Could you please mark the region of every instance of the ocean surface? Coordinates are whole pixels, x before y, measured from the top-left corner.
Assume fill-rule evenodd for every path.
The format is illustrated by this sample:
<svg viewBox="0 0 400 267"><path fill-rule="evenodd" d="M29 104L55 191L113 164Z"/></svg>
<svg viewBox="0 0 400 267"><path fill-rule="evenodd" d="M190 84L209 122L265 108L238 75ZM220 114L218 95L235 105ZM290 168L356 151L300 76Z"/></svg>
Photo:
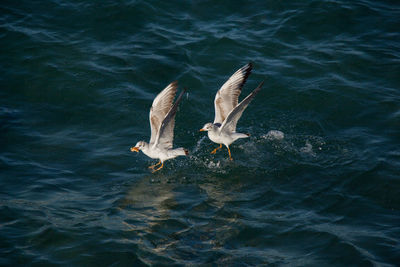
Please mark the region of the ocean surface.
<svg viewBox="0 0 400 267"><path fill-rule="evenodd" d="M265 1L140 1L28 0L14 1L2 0L0 6L0 266L374 266L400 266L400 3L396 1L355 0ZM230 146L234 161L229 161L226 147L211 156L210 151L217 147L198 129L214 119L213 100L218 89L236 70L249 62L254 63L253 71L243 89L240 99L244 98L264 79L264 87L248 107L238 124L238 131L251 134L250 138L238 140ZM173 80L179 81L179 91L188 88L176 116L174 147L186 147L191 155L167 161L161 171L152 174L147 167L158 161L130 151L137 141L150 139L149 109L155 96Z"/></svg>

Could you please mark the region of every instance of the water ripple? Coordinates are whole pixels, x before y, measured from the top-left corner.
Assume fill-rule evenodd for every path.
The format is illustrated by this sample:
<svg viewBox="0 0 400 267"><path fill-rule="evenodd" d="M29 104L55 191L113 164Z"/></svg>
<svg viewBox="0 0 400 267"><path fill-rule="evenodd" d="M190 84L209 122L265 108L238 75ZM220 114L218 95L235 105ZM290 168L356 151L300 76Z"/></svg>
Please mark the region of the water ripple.
<svg viewBox="0 0 400 267"><path fill-rule="evenodd" d="M294 265L298 266L351 265L372 265L395 266L399 258L399 121L399 7L396 3L365 1L310 1L306 2L252 1L247 3L202 1L182 2L138 1L134 0L94 2L54 0L39 6L28 1L19 3L5 2L0 9L0 38L2 42L0 90L0 237L2 241L0 265L229 265ZM254 62L254 71L243 88L241 99L265 79L264 87L247 109L238 125L238 131L251 133L251 137L231 144L233 163L228 159L226 147L214 155L209 153L216 146L197 130L213 117L213 100L216 92L235 70L247 62ZM128 148L139 140L148 140L150 134L148 113L153 99L161 89L174 80L179 80L179 89L189 87L176 118L175 145L187 148L191 156L167 161L162 171L151 174L147 167L156 162L140 154L132 154Z"/></svg>

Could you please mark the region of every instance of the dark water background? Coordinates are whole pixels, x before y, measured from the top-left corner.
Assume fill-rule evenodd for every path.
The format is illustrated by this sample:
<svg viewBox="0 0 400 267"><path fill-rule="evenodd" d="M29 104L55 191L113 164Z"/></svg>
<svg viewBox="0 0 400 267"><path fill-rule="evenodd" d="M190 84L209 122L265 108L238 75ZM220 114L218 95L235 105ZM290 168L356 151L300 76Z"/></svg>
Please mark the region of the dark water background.
<svg viewBox="0 0 400 267"><path fill-rule="evenodd" d="M300 266L399 266L400 258L400 5L398 1L85 1L9 1L3 0L0 8L0 265L137 266L141 265ZM215 146L197 130L213 118L213 101L216 91L233 72L248 62L253 62L254 70L243 90L242 99L263 79L266 84L240 120L238 130L253 135L232 145L233 162L228 162L226 148L214 155L208 154ZM146 167L157 162L128 150L136 141L149 139L148 110L155 95L174 79L189 89L177 115L174 145L188 148L192 156L168 161L162 171L152 175ZM285 137L280 140L269 133L272 129L282 132Z"/></svg>

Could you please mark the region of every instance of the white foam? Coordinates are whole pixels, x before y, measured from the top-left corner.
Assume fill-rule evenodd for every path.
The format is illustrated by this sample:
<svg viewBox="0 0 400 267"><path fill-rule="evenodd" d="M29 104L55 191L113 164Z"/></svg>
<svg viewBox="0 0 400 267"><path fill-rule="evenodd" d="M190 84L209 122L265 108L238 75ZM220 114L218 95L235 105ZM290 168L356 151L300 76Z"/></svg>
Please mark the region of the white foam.
<svg viewBox="0 0 400 267"><path fill-rule="evenodd" d="M313 147L309 142L307 139L305 146L301 148L300 149L301 152L307 154L314 156L315 156L315 152L313 151Z"/></svg>

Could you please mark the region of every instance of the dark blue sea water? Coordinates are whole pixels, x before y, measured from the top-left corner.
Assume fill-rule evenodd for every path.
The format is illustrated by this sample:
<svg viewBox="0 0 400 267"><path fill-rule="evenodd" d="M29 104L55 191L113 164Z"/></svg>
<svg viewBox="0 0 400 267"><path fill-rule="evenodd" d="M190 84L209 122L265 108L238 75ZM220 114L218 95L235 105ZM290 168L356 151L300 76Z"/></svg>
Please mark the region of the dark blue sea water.
<svg viewBox="0 0 400 267"><path fill-rule="evenodd" d="M86 1L82 0L16 1L3 0L0 4L0 266L140 266L145 265L208 266L398 266L400 262L400 5L398 1L345 0L299 1ZM243 89L241 100L265 79L264 87L249 106L238 124L238 132L251 133L250 138L237 141L231 147L234 162L229 162L226 148L213 155L209 152L216 147L199 129L214 118L213 101L216 92L232 73L248 62L254 63L254 69ZM150 135L148 113L153 99L166 85L175 80L188 89L177 113L174 146L187 148L191 155L167 161L162 171L152 174L147 167L157 161L128 150L140 140L148 140Z"/></svg>

